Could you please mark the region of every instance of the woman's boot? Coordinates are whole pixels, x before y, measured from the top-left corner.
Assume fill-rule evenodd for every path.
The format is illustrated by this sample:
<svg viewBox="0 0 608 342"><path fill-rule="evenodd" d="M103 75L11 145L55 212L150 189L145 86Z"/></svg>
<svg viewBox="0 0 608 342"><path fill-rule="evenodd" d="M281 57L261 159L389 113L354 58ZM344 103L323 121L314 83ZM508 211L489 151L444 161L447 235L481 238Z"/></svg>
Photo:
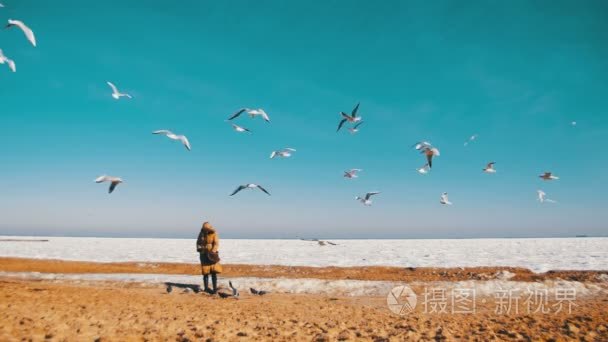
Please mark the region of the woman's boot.
<svg viewBox="0 0 608 342"><path fill-rule="evenodd" d="M214 294L218 293L217 292L217 275L216 273L212 273L211 275L212 279L213 293Z"/></svg>
<svg viewBox="0 0 608 342"><path fill-rule="evenodd" d="M209 284L209 276L207 275L203 275L204 287L204 292L209 293L210 293Z"/></svg>

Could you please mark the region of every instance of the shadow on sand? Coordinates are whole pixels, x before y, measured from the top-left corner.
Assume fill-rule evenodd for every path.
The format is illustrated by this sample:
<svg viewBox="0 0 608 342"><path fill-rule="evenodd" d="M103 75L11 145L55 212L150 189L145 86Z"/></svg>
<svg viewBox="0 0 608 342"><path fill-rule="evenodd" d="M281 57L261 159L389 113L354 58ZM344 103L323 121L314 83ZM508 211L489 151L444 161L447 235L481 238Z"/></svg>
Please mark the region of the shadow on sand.
<svg viewBox="0 0 608 342"><path fill-rule="evenodd" d="M173 289L173 288L186 289L193 291L194 293L198 293L202 291L200 287L200 285L194 284L172 283L174 282L165 282L166 288L167 293L171 293Z"/></svg>

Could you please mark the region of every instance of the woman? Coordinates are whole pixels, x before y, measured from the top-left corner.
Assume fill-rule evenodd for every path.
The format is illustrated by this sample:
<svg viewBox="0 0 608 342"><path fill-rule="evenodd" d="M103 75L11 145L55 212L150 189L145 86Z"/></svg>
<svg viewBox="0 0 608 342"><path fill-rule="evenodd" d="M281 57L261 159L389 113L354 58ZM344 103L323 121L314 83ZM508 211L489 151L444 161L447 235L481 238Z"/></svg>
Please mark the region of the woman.
<svg viewBox="0 0 608 342"><path fill-rule="evenodd" d="M197 239L197 250L200 255L201 270L204 282L204 291L208 293L215 294L217 291L217 274L222 272L222 268L219 262L219 238L213 226L208 222L204 222ZM209 278L209 274L211 274L213 290L210 290L208 282Z"/></svg>

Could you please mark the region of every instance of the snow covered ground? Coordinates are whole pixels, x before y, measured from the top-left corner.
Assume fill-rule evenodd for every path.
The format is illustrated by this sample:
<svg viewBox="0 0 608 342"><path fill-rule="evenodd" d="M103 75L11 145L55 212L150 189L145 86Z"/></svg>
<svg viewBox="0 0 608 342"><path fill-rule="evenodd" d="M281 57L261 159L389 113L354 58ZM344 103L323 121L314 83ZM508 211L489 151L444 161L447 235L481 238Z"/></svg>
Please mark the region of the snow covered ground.
<svg viewBox="0 0 608 342"><path fill-rule="evenodd" d="M565 269L582 270L608 270L608 238L537 238L533 239L439 239L393 240L332 240L338 246L320 246L315 242L296 240L263 240L221 239L220 253L223 263L306 266L365 266L380 265L384 266L439 267L506 266L529 268L536 272ZM0 257L14 257L106 262L123 262L130 261L199 263L194 239L97 238L67 237L31 237L30 239L48 239L48 242L1 241L5 239L29 239L24 237L0 236L0 253Z"/></svg>
<svg viewBox="0 0 608 342"><path fill-rule="evenodd" d="M301 293L346 296L385 296L396 286L405 285L401 282L350 280L296 279L278 278L236 277L230 278L220 277L220 284L228 288L228 279L241 291L247 291L251 287L275 293ZM541 282L525 282L504 280L446 282L445 281L425 283L419 282L414 282L407 284L413 287L426 288L428 292L432 289L442 289L449 293L456 289L474 289L476 296L492 296L498 291L518 291L523 294L536 291L547 291L548 295L553 295L557 289L566 289L573 290L579 296L587 296L605 292L608 284L604 283L591 284L576 281L548 280ZM188 275L142 274L68 274L25 272L0 272L0 278L34 279L38 280L84 282L112 281L141 283L145 285L155 284L160 285L166 282L201 285L201 277Z"/></svg>

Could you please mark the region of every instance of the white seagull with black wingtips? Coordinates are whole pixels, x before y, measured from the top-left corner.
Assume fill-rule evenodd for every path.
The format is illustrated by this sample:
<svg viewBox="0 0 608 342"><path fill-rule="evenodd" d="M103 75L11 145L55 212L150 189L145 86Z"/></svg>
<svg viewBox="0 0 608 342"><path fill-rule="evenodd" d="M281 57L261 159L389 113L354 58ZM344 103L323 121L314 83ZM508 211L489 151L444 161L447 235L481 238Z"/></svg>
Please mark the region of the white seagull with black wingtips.
<svg viewBox="0 0 608 342"><path fill-rule="evenodd" d="M286 158L291 157L292 153L296 151L295 149L291 148L288 147L281 150L273 151L270 156L270 159L274 159L276 157Z"/></svg>
<svg viewBox="0 0 608 342"><path fill-rule="evenodd" d="M130 94L126 93L121 93L117 88L112 82L107 81L107 84L111 87L112 91L112 97L117 100L118 100L122 97L126 97L130 99L133 97Z"/></svg>
<svg viewBox="0 0 608 342"><path fill-rule="evenodd" d="M444 205L452 205L452 201L451 203L448 198L448 194L449 193L445 192L441 195L440 199L440 203Z"/></svg>
<svg viewBox="0 0 608 342"><path fill-rule="evenodd" d="M191 150L191 146L186 136L174 134L173 132L166 130L159 130L157 131L152 132L152 134L159 135L164 135L168 138L173 140L180 141L189 152Z"/></svg>
<svg viewBox="0 0 608 342"><path fill-rule="evenodd" d="M268 195L270 195L270 193L265 189L261 186L256 184L251 183L247 183L249 184L241 185L234 190L230 195L231 196L235 195L236 194L242 190L246 189L250 189L252 190L257 188L258 189L262 191Z"/></svg>
<svg viewBox="0 0 608 342"><path fill-rule="evenodd" d="M232 120L236 118L245 112L252 118L259 116L263 118L266 122L270 122L270 120L268 115L262 108L258 109L242 108L228 118L228 120Z"/></svg>
<svg viewBox="0 0 608 342"><path fill-rule="evenodd" d="M98 183L106 182L110 182L108 193L112 193L118 184L122 183L124 181L120 178L111 176L103 175L95 179L95 182Z"/></svg>
<svg viewBox="0 0 608 342"><path fill-rule="evenodd" d="M30 43L35 47L36 47L36 39L33 31L26 25L21 21L19 20L14 20L10 19L9 18L8 23L5 28L10 28L16 26L20 28Z"/></svg>
<svg viewBox="0 0 608 342"><path fill-rule="evenodd" d="M14 72L16 72L16 66L14 61L5 56L1 48L0 50L0 64L2 64L7 63L8 67Z"/></svg>
<svg viewBox="0 0 608 342"><path fill-rule="evenodd" d="M380 194L380 192L376 191L372 191L374 192L370 192L366 193L365 197L361 197L357 196L355 199L359 201L364 205L367 206L371 206L372 203L371 196L378 194Z"/></svg>
<svg viewBox="0 0 608 342"><path fill-rule="evenodd" d="M483 169L483 172L488 173L496 173L496 168L495 170L494 165L497 163L495 162L491 162L487 164L487 166Z"/></svg>

